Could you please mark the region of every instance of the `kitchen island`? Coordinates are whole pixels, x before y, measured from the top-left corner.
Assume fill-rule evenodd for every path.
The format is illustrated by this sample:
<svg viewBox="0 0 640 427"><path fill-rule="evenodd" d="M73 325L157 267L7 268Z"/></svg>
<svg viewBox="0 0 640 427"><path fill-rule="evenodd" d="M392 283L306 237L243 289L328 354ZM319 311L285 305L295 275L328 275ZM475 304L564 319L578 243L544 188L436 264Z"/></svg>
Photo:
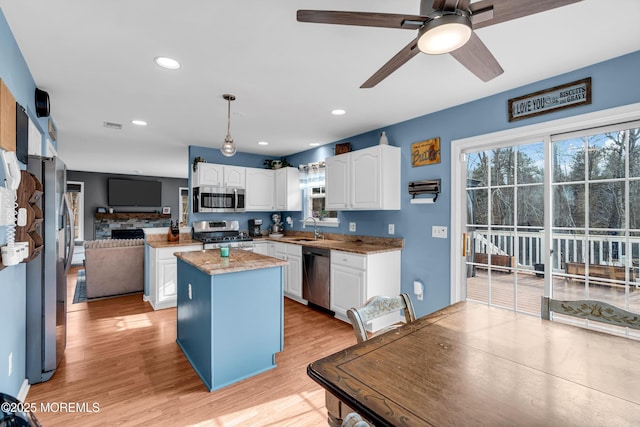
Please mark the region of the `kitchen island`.
<svg viewBox="0 0 640 427"><path fill-rule="evenodd" d="M276 367L274 354L283 350L283 268L288 262L250 252L232 248L228 257L221 257L218 249L175 253L178 265L177 324L177 343L210 392Z"/></svg>

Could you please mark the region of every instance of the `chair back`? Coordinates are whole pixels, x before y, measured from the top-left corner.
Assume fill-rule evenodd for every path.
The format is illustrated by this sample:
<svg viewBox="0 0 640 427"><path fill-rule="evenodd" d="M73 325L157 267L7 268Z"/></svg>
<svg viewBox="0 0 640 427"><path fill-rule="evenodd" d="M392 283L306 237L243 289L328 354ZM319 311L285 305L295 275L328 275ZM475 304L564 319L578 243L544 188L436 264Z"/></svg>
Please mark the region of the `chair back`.
<svg viewBox="0 0 640 427"><path fill-rule="evenodd" d="M634 329L640 329L640 315L617 307L604 302L593 300L585 300L565 301L557 300L547 297L542 297L541 312L541 318L549 321L551 312L600 322L617 326L628 327Z"/></svg>
<svg viewBox="0 0 640 427"><path fill-rule="evenodd" d="M408 323L416 320L415 312L410 298L408 294L404 293L394 297L384 296L376 296L367 301L363 307L347 309L347 315L352 324L358 343L368 340L365 324L369 321L398 311L403 310L406 322ZM393 324L390 328L386 328L376 334L386 332L391 328L399 326Z"/></svg>

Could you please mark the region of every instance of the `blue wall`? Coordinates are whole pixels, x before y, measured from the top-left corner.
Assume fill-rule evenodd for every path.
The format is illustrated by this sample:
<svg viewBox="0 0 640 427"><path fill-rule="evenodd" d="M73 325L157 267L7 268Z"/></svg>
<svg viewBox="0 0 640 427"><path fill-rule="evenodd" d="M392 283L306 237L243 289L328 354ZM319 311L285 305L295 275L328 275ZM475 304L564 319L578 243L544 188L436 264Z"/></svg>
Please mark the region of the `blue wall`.
<svg viewBox="0 0 640 427"><path fill-rule="evenodd" d="M402 290L413 294L413 280L421 280L425 286L425 297L423 301L414 301L417 314L421 316L448 305L450 300L450 246L452 235L445 239L431 238L432 225L443 225L451 229L451 196L450 167L451 141L463 138L495 132L634 103L640 102L640 92L637 88L637 74L640 67L640 51L519 88L445 110L351 137L337 142L350 142L354 150L377 144L380 131L385 130L391 144L402 148L401 211L345 211L339 213L340 227L325 230L338 233L390 237L387 233L389 223L395 224L395 237L405 238L402 267ZM508 99L584 78L592 77L592 104L560 111L512 123L508 123L507 112ZM435 137L441 137L441 164L412 168L410 154L411 144ZM442 191L434 205L411 205L407 187L410 181L438 178L442 179ZM287 157L288 161L295 165L318 161L332 155L333 143ZM237 165L261 167L264 155L252 164L244 163L245 158L236 156L228 160L219 154L210 162L221 163L232 161ZM294 229L300 229L301 212L284 213L294 219ZM208 154L217 150L198 147L198 154L206 158ZM356 222L358 230L354 233L348 231L348 222Z"/></svg>
<svg viewBox="0 0 640 427"><path fill-rule="evenodd" d="M16 397L25 378L25 366L26 294L25 290L26 276L26 269L24 263L0 270L0 325L4 325L0 334L0 391ZM24 107L31 118L41 131L47 127L47 118L38 119L35 113L34 94L36 85L6 21L4 16L0 10L0 76L18 103ZM6 244L6 227L0 227L0 246ZM13 366L12 376L8 376L8 366L9 354L12 354ZM4 169L0 166L0 183L4 183L5 174ZM21 165L21 169L25 169L26 165Z"/></svg>

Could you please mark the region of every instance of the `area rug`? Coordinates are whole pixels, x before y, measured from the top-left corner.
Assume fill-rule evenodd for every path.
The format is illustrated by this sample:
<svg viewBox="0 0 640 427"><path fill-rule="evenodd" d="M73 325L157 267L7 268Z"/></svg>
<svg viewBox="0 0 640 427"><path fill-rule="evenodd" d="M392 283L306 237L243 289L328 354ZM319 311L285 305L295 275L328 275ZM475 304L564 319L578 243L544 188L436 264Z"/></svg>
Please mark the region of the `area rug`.
<svg viewBox="0 0 640 427"><path fill-rule="evenodd" d="M77 274L77 281L75 290L74 294L73 303L79 303L87 301L86 292L86 279L85 270L79 270Z"/></svg>

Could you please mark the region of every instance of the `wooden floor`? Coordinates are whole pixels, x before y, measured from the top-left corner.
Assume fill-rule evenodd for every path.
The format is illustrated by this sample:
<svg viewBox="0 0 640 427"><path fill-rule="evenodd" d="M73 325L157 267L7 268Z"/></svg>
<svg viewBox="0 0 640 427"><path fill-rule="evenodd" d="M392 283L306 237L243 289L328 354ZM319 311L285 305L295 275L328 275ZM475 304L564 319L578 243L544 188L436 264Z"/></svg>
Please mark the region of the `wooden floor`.
<svg viewBox="0 0 640 427"><path fill-rule="evenodd" d="M544 278L528 272L508 273L497 271L491 273L491 305L511 309L517 306L518 311L536 315L540 315L541 297L544 293ZM640 312L640 290L631 285L628 297L624 288L597 284L589 284L589 298L606 302L626 309L625 301L627 297L629 301L628 309L635 312ZM567 280L563 277L554 276L553 285L553 292L554 298L572 300L586 298L585 285L583 281ZM472 300L487 303L489 299L488 274L486 269L476 269L476 276L467 278L467 297ZM517 304L514 288L517 279Z"/></svg>
<svg viewBox="0 0 640 427"><path fill-rule="evenodd" d="M350 325L285 298L285 350L276 356L277 368L214 392L209 392L195 373L176 343L176 309L153 311L148 303L143 303L141 294L77 304L72 304L76 275L72 273L68 280L67 348L64 357L51 381L31 386L26 401L40 406L41 402L55 405L71 402L92 408L97 403L99 412L37 412L36 416L44 426L126 426L141 425L208 426L326 426L326 412L324 404L324 389L307 377L306 370L308 363L357 343Z"/></svg>

